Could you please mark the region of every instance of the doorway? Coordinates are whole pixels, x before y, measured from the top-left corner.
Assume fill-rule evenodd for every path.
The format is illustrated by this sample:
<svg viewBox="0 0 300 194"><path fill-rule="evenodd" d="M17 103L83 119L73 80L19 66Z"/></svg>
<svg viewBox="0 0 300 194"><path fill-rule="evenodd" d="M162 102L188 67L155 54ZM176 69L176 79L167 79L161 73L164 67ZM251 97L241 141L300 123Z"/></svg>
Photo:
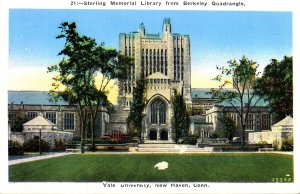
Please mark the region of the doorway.
<svg viewBox="0 0 300 194"><path fill-rule="evenodd" d="M160 132L160 139L163 140L168 140L168 131L164 130Z"/></svg>
<svg viewBox="0 0 300 194"><path fill-rule="evenodd" d="M155 130L151 130L149 134L149 139L152 140L157 140L157 131Z"/></svg>

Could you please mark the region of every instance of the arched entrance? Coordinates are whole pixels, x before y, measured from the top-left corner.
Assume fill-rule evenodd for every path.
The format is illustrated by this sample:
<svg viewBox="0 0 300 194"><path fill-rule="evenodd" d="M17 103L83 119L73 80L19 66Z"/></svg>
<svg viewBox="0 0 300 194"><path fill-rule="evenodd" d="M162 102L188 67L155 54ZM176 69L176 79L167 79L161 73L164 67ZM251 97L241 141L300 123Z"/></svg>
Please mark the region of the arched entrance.
<svg viewBox="0 0 300 194"><path fill-rule="evenodd" d="M149 133L149 139L152 140L157 140L157 131L155 130L151 130Z"/></svg>
<svg viewBox="0 0 300 194"><path fill-rule="evenodd" d="M160 133L160 139L163 140L168 140L168 131L164 130L163 129Z"/></svg>

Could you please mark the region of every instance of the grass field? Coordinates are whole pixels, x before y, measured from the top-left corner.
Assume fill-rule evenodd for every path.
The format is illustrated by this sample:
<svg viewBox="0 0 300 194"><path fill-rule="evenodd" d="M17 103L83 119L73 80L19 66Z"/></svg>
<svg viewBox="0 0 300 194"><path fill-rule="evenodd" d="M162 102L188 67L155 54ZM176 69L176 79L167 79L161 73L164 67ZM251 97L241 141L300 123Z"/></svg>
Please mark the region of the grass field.
<svg viewBox="0 0 300 194"><path fill-rule="evenodd" d="M27 182L56 182L60 181L75 182L92 182L107 181L124 182L135 181L139 182L143 181L148 182L165 182L176 181L181 182L185 181L190 182L194 181L201 182L273 182L276 180L293 181L293 159L291 155L242 153L242 154L215 153L213 154L193 154L189 155L171 154L96 154L72 155L20 164L9 166L9 181L16 182L22 181ZM166 170L159 170L153 166L162 160L168 162L169 166Z"/></svg>

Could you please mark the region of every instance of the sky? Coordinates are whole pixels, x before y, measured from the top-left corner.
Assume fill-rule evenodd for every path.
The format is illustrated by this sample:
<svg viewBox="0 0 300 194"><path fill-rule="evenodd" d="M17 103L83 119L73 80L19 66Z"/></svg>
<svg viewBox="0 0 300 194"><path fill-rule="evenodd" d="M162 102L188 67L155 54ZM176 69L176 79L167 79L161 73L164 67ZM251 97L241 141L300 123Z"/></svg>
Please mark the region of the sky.
<svg viewBox="0 0 300 194"><path fill-rule="evenodd" d="M67 10L61 9L57 10L43 9L10 9L9 14L9 71L8 90L42 90L46 91L50 88L52 75L45 72L48 66L58 63L63 57L57 55L64 45L64 40L54 38L61 32L57 27L62 21L76 22L79 33L96 39L97 43L104 42L106 47L118 49L119 33L126 33L137 31L139 24L143 22L146 28L146 33L161 33L163 20L166 16L171 19L172 32L190 36L191 50L192 88L203 88L218 87L217 83L211 80L217 74L216 65L226 65L230 59L241 59L243 55L256 62L260 65L260 72L274 58L279 60L283 59L283 55L292 56L292 12L226 11L194 11L190 10L180 11L142 10Z"/></svg>

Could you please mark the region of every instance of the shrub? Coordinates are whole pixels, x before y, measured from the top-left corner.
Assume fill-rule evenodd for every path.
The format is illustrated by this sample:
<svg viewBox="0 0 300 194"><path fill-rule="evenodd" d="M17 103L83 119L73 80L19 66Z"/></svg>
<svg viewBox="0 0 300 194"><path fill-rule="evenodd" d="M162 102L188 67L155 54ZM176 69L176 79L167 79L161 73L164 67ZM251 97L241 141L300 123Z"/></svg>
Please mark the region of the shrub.
<svg viewBox="0 0 300 194"><path fill-rule="evenodd" d="M101 143L99 144L104 143L111 143L111 137L109 136L103 136L98 139L96 139L96 143Z"/></svg>
<svg viewBox="0 0 300 194"><path fill-rule="evenodd" d="M289 136L282 139L282 150L285 151L293 151L293 136Z"/></svg>
<svg viewBox="0 0 300 194"><path fill-rule="evenodd" d="M29 152L38 152L39 150L39 140L37 139L32 139L25 141L23 145L24 149L24 151ZM41 140L41 148L42 152L46 152L50 150L50 146L49 146L48 142L47 142L43 140Z"/></svg>
<svg viewBox="0 0 300 194"><path fill-rule="evenodd" d="M75 136L76 137L72 137L74 138L69 142L67 143L70 144L81 144L82 140L81 137ZM87 139L84 139L85 143L87 143Z"/></svg>
<svg viewBox="0 0 300 194"><path fill-rule="evenodd" d="M75 136L74 138L73 136L73 141L81 141L81 137Z"/></svg>
<svg viewBox="0 0 300 194"><path fill-rule="evenodd" d="M91 145L89 146L88 147L88 151L94 151L92 152L97 151L97 147L95 145Z"/></svg>
<svg viewBox="0 0 300 194"><path fill-rule="evenodd" d="M122 143L126 143L130 142L131 137L129 136L131 135L122 134L121 137L121 141Z"/></svg>
<svg viewBox="0 0 300 194"><path fill-rule="evenodd" d="M9 141L8 143L9 155L23 155L24 153L23 147L19 142L10 140Z"/></svg>
<svg viewBox="0 0 300 194"><path fill-rule="evenodd" d="M258 144L262 144L262 145L266 144L270 144L266 141L262 141L258 142Z"/></svg>
<svg viewBox="0 0 300 194"><path fill-rule="evenodd" d="M217 132L213 132L210 136L210 138L218 138L218 133Z"/></svg>
<svg viewBox="0 0 300 194"><path fill-rule="evenodd" d="M210 136L210 138L224 138L225 136L223 131L214 131Z"/></svg>
<svg viewBox="0 0 300 194"><path fill-rule="evenodd" d="M11 131L16 132L22 132L23 130L23 124L28 121L27 117L25 113L17 113L13 120L12 124L11 125Z"/></svg>
<svg viewBox="0 0 300 194"><path fill-rule="evenodd" d="M260 148L270 148L271 146L271 144L248 144L244 146L244 150L242 150L242 146L240 145L225 145L215 146L213 146L218 148L223 150L221 151L257 151L259 147Z"/></svg>
<svg viewBox="0 0 300 194"><path fill-rule="evenodd" d="M66 149L66 144L64 140L65 139L59 138L61 139L56 139L54 140L55 146L55 151L65 151Z"/></svg>
<svg viewBox="0 0 300 194"><path fill-rule="evenodd" d="M279 141L277 139L273 141L273 147L276 151L280 150L280 148Z"/></svg>
<svg viewBox="0 0 300 194"><path fill-rule="evenodd" d="M131 142L136 143L138 143L138 145L141 141L139 137L135 136L136 137L132 137Z"/></svg>
<svg viewBox="0 0 300 194"><path fill-rule="evenodd" d="M185 144L195 145L197 142L198 136L187 136L180 138L184 141L181 142Z"/></svg>

